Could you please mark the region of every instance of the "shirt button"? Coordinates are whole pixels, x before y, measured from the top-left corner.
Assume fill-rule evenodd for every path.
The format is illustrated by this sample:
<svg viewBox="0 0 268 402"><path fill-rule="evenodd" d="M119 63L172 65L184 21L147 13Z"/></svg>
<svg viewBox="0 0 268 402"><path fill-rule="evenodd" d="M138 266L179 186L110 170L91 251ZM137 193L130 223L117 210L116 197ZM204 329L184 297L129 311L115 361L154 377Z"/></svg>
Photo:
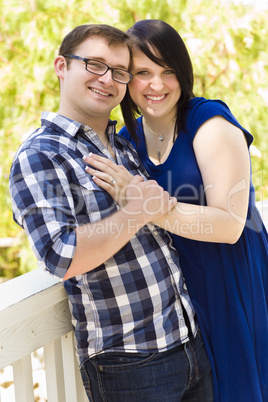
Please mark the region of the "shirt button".
<svg viewBox="0 0 268 402"><path fill-rule="evenodd" d="M153 233L156 237L158 234L159 233L155 230L154 229Z"/></svg>
<svg viewBox="0 0 268 402"><path fill-rule="evenodd" d="M173 261L170 257L168 260L168 261L170 264L174 262Z"/></svg>

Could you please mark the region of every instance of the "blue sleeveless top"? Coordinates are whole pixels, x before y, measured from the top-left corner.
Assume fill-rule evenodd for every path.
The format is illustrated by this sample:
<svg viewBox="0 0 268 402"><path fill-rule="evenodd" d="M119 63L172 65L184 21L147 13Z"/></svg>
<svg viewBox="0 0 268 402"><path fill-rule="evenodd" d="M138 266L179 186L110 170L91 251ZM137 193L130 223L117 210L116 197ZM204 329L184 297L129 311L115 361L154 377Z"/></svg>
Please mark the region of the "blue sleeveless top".
<svg viewBox="0 0 268 402"><path fill-rule="evenodd" d="M249 206L246 224L241 236L235 244L213 243L191 240L172 234L174 244L179 253L182 268L190 295L197 314L198 321L213 371L214 400L222 402L268 402L268 236L255 203L255 191L251 181ZM125 126L119 133L131 141L136 148L149 176L154 179L166 190L182 202L203 205L207 204L202 179L193 148L193 140L198 129L203 123L214 116L219 115L244 131L248 146L253 142L253 136L239 124L225 103L219 100L209 100L202 98L192 98L189 103L186 116L186 131L180 131L168 158L163 164L155 165L148 157L142 125L142 118L137 119L139 142L136 147ZM191 227L191 231L202 231L211 230L210 225L201 220Z"/></svg>

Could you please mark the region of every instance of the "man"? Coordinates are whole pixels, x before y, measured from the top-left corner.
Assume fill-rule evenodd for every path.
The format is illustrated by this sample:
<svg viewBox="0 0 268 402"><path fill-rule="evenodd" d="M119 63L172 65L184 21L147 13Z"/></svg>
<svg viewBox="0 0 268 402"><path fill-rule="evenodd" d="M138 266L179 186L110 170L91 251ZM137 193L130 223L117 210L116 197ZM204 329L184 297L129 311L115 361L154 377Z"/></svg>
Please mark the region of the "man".
<svg viewBox="0 0 268 402"><path fill-rule="evenodd" d="M146 174L132 146L124 139L115 135L115 123L109 120L110 111L121 102L126 92L126 86L132 77L128 70L131 52L130 40L126 34L115 28L105 25L84 25L76 28L65 37L54 63L55 71L59 79L61 92L59 113L42 113L42 127L35 131L18 150L11 169L10 188L13 201L14 218L26 231L40 266L63 280L70 301L76 340L76 344L84 385L90 401L162 401L181 400L182 396L205 401L212 401L211 372L200 336L197 332L193 308L182 275L177 254L170 245L170 239L164 231L152 225L150 221L168 212L177 202L154 182L140 179L137 174L145 178ZM124 207L119 207L106 192L102 191L86 173L83 157L91 152L113 159L127 168L135 176L126 192L127 199Z"/></svg>

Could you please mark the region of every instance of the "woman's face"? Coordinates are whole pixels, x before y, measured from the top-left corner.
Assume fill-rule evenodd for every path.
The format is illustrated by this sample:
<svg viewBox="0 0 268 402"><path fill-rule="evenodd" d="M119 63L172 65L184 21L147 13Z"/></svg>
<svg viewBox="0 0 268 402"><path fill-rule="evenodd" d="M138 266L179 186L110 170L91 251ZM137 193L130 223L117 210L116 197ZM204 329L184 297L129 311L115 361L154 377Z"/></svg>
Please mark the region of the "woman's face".
<svg viewBox="0 0 268 402"><path fill-rule="evenodd" d="M174 71L167 66L163 67L155 63L144 54L139 48L135 47L133 50L133 61L131 70L130 70L134 77L128 85L131 98L138 107L146 119L152 119L152 117L164 119L168 122L172 120L177 113L177 103L181 95L181 88Z"/></svg>

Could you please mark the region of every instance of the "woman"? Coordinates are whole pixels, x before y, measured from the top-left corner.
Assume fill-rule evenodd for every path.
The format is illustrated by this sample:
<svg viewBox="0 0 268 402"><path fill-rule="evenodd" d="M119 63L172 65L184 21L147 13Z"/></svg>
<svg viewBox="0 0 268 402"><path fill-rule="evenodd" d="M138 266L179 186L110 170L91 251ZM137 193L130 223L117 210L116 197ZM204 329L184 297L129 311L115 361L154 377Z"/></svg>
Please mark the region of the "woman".
<svg viewBox="0 0 268 402"><path fill-rule="evenodd" d="M129 139L136 148L149 176L154 179L172 195L177 197L178 203L171 213L154 223L172 232L174 244L179 252L183 271L193 304L195 308L214 374L214 389L215 401L234 402L259 402L268 401L268 236L255 205L254 188L250 179L250 159L248 149L253 139L251 134L239 124L226 105L220 100L214 101L196 97L193 93L193 72L190 58L181 37L170 25L158 20L138 21L129 31L134 41L132 71L133 77L121 106L126 125L119 133ZM95 182L110 193L117 200L129 180L129 175L124 168L113 163L109 160L94 155L85 160L93 167L86 170L95 176ZM137 114L143 115L135 120Z"/></svg>

